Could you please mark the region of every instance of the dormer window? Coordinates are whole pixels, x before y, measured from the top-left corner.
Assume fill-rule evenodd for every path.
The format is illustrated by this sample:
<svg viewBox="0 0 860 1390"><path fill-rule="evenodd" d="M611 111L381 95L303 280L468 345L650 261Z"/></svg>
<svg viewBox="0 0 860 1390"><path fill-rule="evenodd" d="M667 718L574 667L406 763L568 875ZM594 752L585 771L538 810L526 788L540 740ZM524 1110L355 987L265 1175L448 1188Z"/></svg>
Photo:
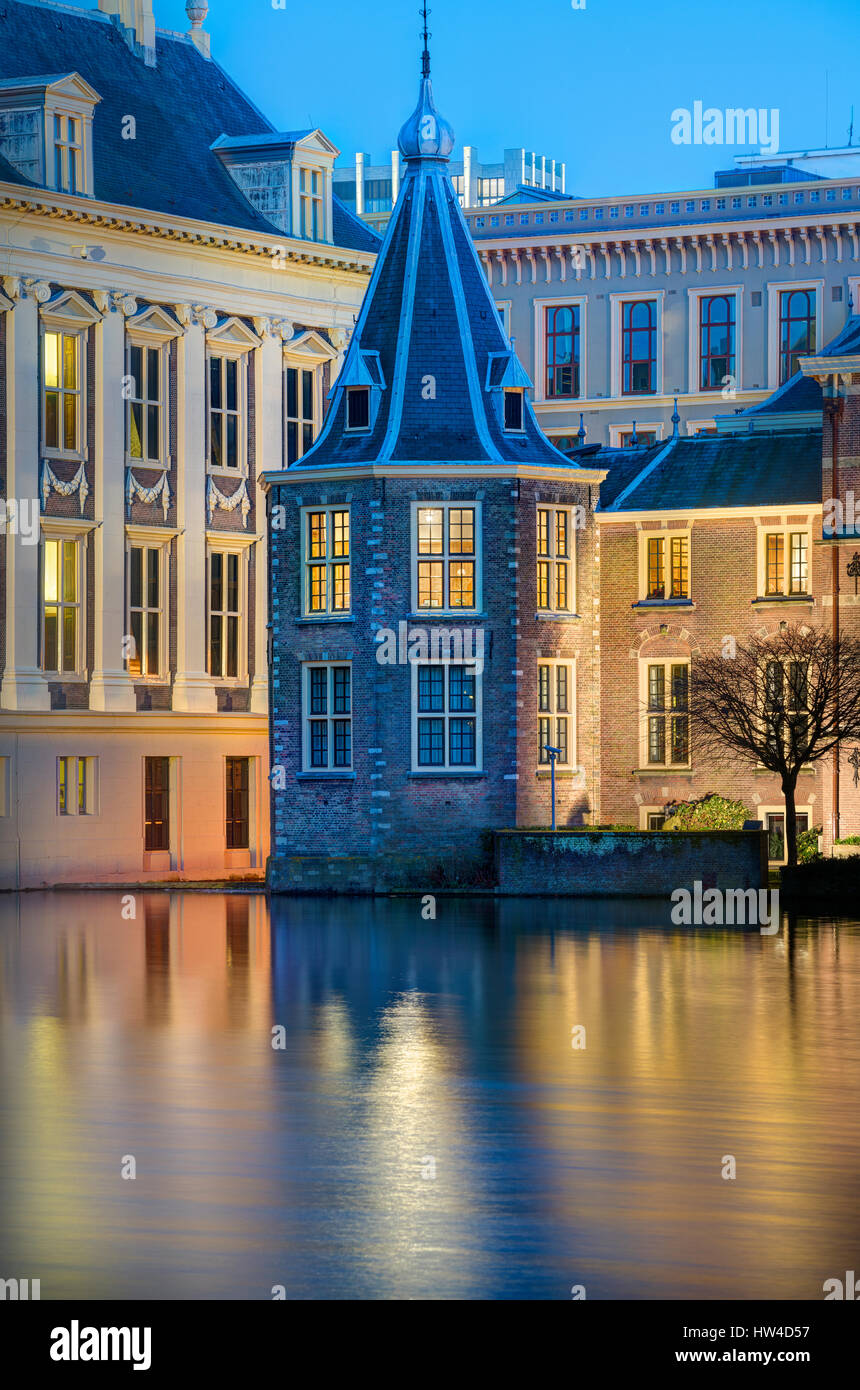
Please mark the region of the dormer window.
<svg viewBox="0 0 860 1390"><path fill-rule="evenodd" d="M300 237L316 241L322 239L323 218L322 175L320 170L305 168L300 168Z"/></svg>
<svg viewBox="0 0 860 1390"><path fill-rule="evenodd" d="M82 193L83 189L83 162L82 121L77 117L63 113L54 114L54 184L57 189L74 194Z"/></svg>
<svg viewBox="0 0 860 1390"><path fill-rule="evenodd" d="M257 212L287 237L331 244L334 239L332 194L332 172L340 150L318 129L237 136L222 135L210 146L233 181Z"/></svg>
<svg viewBox="0 0 860 1390"><path fill-rule="evenodd" d="M92 137L94 107L102 98L78 73L72 72L56 78L23 78L0 87L0 152L17 171L37 184L76 196L94 197Z"/></svg>
<svg viewBox="0 0 860 1390"><path fill-rule="evenodd" d="M523 431L523 391L519 389L504 389L504 421L505 429L509 431Z"/></svg>
<svg viewBox="0 0 860 1390"><path fill-rule="evenodd" d="M347 389L347 428L351 430L365 430L370 428L370 389L366 387L352 387Z"/></svg>
<svg viewBox="0 0 860 1390"><path fill-rule="evenodd" d="M378 352L351 346L341 375L329 394L330 399L338 389L346 389L346 428L350 431L360 431L372 428L385 384Z"/></svg>

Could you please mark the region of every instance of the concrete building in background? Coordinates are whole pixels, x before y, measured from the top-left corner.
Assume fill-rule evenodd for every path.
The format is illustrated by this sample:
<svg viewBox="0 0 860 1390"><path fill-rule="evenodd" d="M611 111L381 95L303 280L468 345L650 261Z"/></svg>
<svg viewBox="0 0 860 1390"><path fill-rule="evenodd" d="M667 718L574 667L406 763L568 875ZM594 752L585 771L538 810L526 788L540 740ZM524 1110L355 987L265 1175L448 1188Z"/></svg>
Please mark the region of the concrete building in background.
<svg viewBox="0 0 860 1390"><path fill-rule="evenodd" d="M544 430L562 450L583 442L620 446L639 443L659 442L671 433L675 397L683 434L714 431L713 416L758 404L792 375L802 354L811 354L839 332L860 286L860 149L768 158L745 156L716 174L716 188L628 194L597 198L537 199L523 189L497 207L466 211L467 221L500 313L531 379L535 410Z"/></svg>
<svg viewBox="0 0 860 1390"><path fill-rule="evenodd" d="M375 258L377 239L331 192L335 147L320 130L276 132L210 56L204 4L189 4L190 34L156 30L151 3L101 0L100 11L5 0L0 17L0 473L6 523L0 544L0 886L260 876L268 850L268 677L265 521L257 474L286 466L312 445Z"/></svg>
<svg viewBox="0 0 860 1390"><path fill-rule="evenodd" d="M462 207L477 208L488 206L520 190L564 195L566 173L564 163L522 148L505 149L502 162L486 164L479 161L477 147L463 146L462 159L450 161L449 175ZM353 165L336 167L334 171L334 189L349 209L380 232L386 227L400 190L402 176L400 151L394 149L388 164L372 165L369 154L356 153Z"/></svg>

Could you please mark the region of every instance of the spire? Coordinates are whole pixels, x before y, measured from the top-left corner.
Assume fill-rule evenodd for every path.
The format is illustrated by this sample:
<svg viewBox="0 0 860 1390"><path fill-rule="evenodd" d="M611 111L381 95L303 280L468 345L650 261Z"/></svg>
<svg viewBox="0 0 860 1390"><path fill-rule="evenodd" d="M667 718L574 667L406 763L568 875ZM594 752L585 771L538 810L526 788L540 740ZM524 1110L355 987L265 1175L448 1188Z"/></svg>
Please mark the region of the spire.
<svg viewBox="0 0 860 1390"><path fill-rule="evenodd" d="M584 419L583 412L580 412L580 420L577 435L578 442L580 447L584 445L587 433L584 424Z"/></svg>
<svg viewBox="0 0 860 1390"><path fill-rule="evenodd" d="M632 427L632 432L630 438L630 446L635 448L638 444L638 437L636 429L636 423L634 419Z"/></svg>
<svg viewBox="0 0 860 1390"><path fill-rule="evenodd" d="M431 35L427 28L428 10L425 0L422 8L423 30L422 72L418 104L415 110L400 130L398 141L398 147L405 160L431 158L447 160L454 146L454 133L452 127L439 113L435 107L430 79L430 57L428 44Z"/></svg>
<svg viewBox="0 0 860 1390"><path fill-rule="evenodd" d="M680 416L677 409L678 402L678 398L675 396L673 414L671 418L673 427L673 431L672 438L678 438L678 428L680 421Z"/></svg>
<svg viewBox="0 0 860 1390"><path fill-rule="evenodd" d="M423 22L423 38L424 46L422 54L422 78L427 79L430 75L430 57L428 44L428 40L432 35L428 32L427 25L428 12L425 0L422 10Z"/></svg>

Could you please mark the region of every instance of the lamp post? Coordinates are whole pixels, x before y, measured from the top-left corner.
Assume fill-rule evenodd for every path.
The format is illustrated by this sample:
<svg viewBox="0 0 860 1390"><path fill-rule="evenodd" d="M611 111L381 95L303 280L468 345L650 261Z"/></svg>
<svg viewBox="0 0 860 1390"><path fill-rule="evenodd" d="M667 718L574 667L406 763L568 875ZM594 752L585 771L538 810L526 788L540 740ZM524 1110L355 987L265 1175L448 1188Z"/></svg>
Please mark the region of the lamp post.
<svg viewBox="0 0 860 1390"><path fill-rule="evenodd" d="M556 758L560 756L562 750L546 745L545 750L550 760L551 782L551 828L554 832L556 828L556 808L555 785L555 766Z"/></svg>

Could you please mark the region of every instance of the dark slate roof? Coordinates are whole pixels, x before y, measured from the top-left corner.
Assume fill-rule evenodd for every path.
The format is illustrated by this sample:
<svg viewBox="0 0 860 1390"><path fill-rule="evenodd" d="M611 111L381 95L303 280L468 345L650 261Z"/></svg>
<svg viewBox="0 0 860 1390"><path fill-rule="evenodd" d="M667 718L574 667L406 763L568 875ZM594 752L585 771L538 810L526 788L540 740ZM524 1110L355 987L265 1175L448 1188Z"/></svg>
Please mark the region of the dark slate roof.
<svg viewBox="0 0 860 1390"><path fill-rule="evenodd" d="M156 66L149 67L131 51L114 25L97 11L75 11L5 0L0 5L0 79L27 79L35 74L78 71L100 94L93 121L95 195L99 200L167 215L207 221L266 235L284 235L252 208L209 147L222 134L233 136L274 133L274 128L215 61L206 60L189 40L156 31ZM335 234L339 245L362 250L375 250L379 241L364 227L359 231L335 198ZM127 113L136 116L136 140L122 139L122 119Z"/></svg>
<svg viewBox="0 0 860 1390"><path fill-rule="evenodd" d="M406 164L403 183L340 375L333 389L331 408L316 444L292 468L303 470L317 466L361 466L376 462L522 463L579 469L582 465L560 453L542 433L526 394L523 432L505 432L500 415L502 391L487 389L492 364L494 381L504 374L507 385L524 386L528 380L512 351L448 176L448 158L454 134L433 107L429 79L423 80L417 108L401 132L399 145ZM380 371L380 390L371 385L371 396L377 404L370 428L359 433L346 431L347 385L366 384Z"/></svg>
<svg viewBox="0 0 860 1390"><path fill-rule="evenodd" d="M786 412L807 411L819 411L822 407L822 391L818 382L799 371L764 401L740 412L740 418ZM852 314L834 339L817 352L809 355L826 357L857 354L860 350L860 316Z"/></svg>
<svg viewBox="0 0 860 1390"><path fill-rule="evenodd" d="M577 196L575 195L523 184L519 184L513 191L490 205L494 207L510 204L523 204L539 202L569 201Z"/></svg>
<svg viewBox="0 0 860 1390"><path fill-rule="evenodd" d="M606 510L611 504L665 447L665 442L658 441L654 445L648 446L618 448L604 447L599 452L591 455L595 467L608 468L608 475L601 484L600 497L601 509ZM569 451L569 456L576 458L577 450Z"/></svg>
<svg viewBox="0 0 860 1390"><path fill-rule="evenodd" d="M8 161L1 153L0 155L0 182L11 183L29 187L34 187L32 181L22 174L12 165Z"/></svg>
<svg viewBox="0 0 860 1390"><path fill-rule="evenodd" d="M821 431L811 430L793 433L783 432L716 436L698 435L691 438L674 438L650 451L652 456L633 480L628 475L619 487L610 464L610 475L601 486L600 511L653 511L777 505L807 505L821 501ZM595 457L597 467L604 456L613 452L608 450Z"/></svg>

